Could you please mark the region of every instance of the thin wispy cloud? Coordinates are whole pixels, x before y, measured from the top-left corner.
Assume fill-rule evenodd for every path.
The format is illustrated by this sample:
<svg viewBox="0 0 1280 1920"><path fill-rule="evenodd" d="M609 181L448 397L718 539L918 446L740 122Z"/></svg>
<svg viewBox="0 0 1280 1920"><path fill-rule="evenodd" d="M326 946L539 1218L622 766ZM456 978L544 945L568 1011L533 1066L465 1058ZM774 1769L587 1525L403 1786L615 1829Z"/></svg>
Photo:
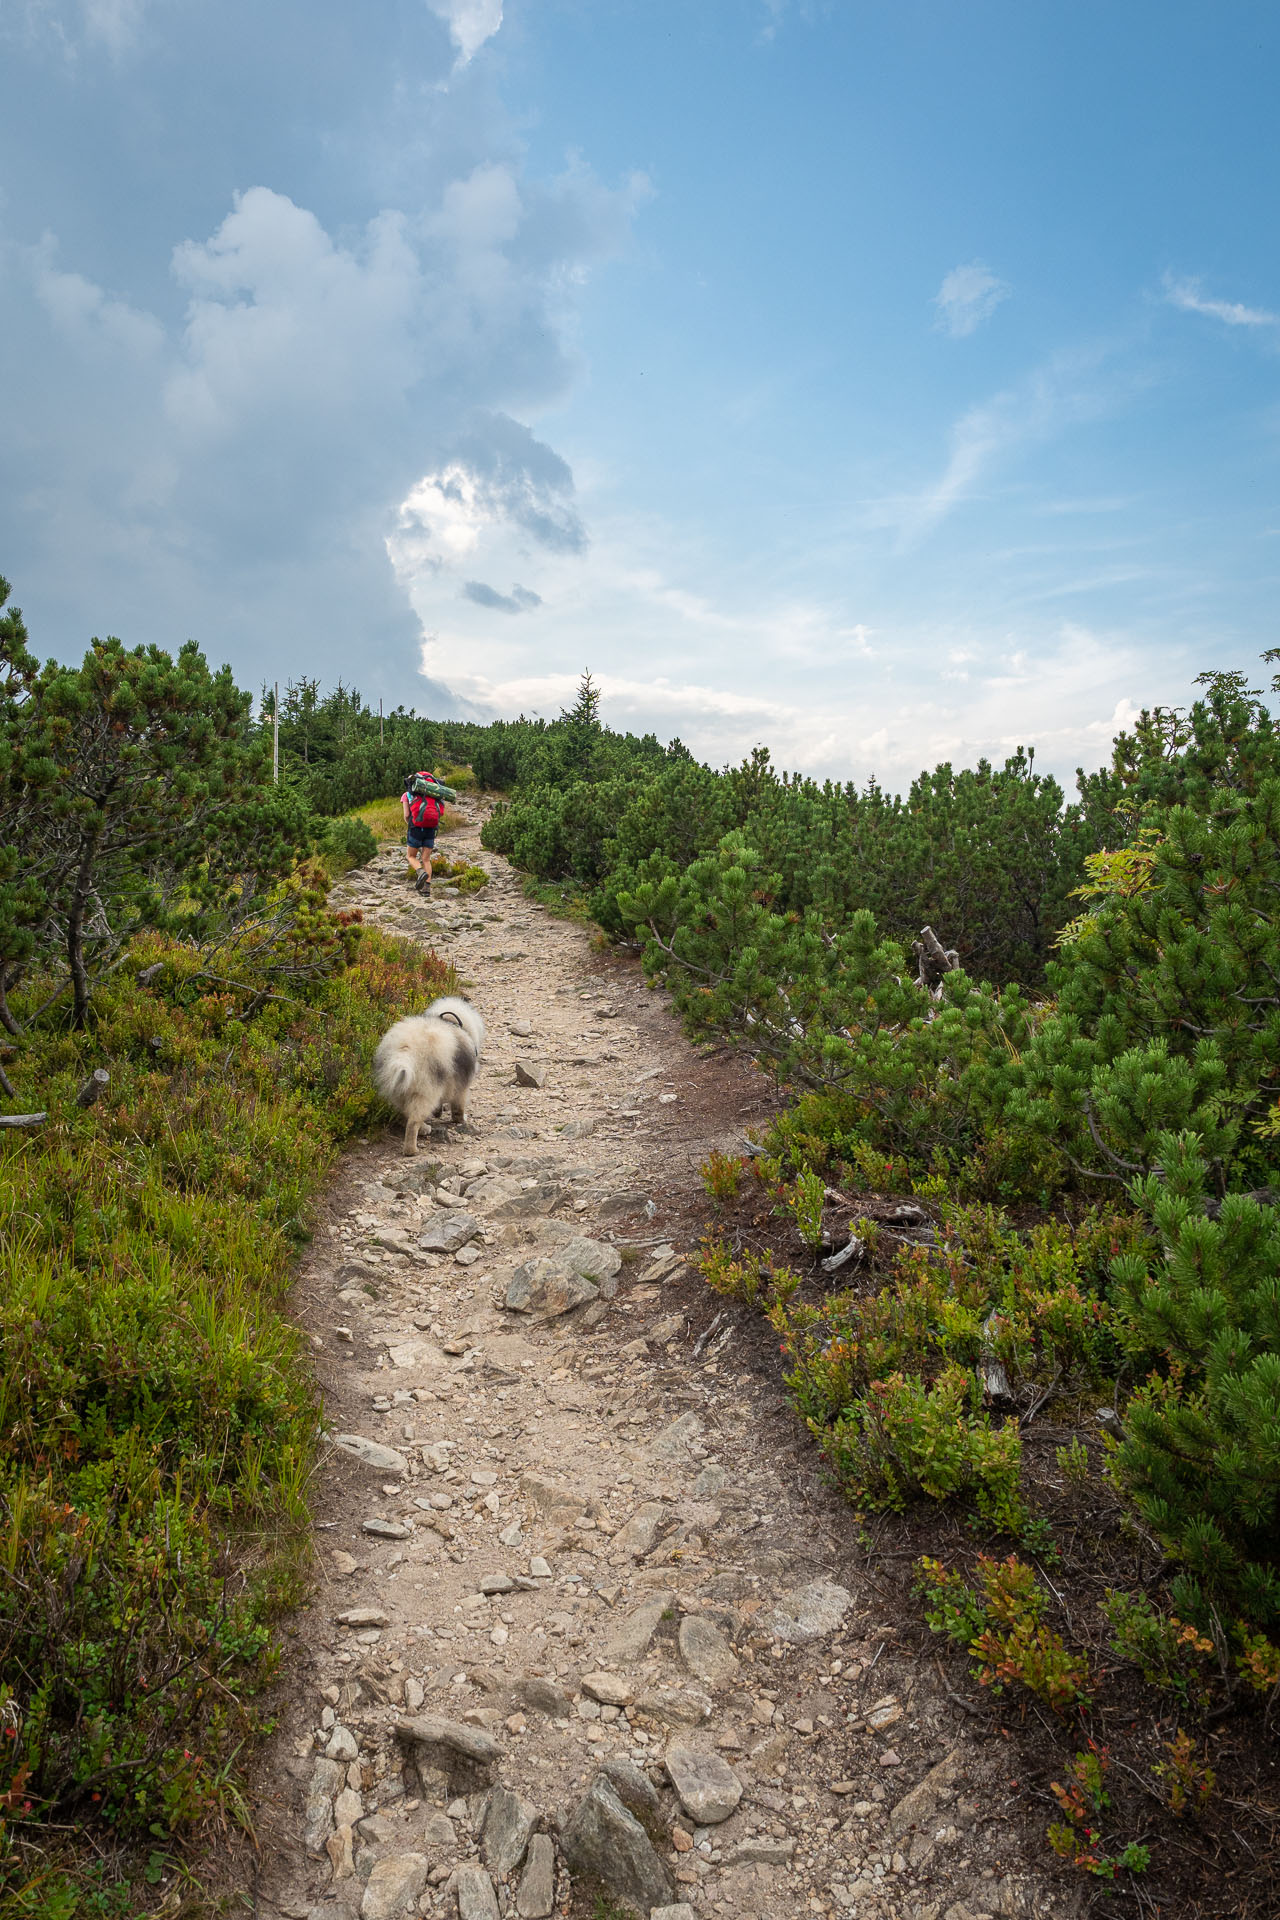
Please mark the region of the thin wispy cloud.
<svg viewBox="0 0 1280 1920"><path fill-rule="evenodd" d="M1098 377L1098 354L1058 355L1017 384L966 410L952 427L949 459L939 478L915 494L877 501L871 511L872 524L897 528L900 550L904 550L929 533L962 503L974 499L990 481L1000 464L1022 448L1051 439L1075 424L1100 416L1111 403L1111 396Z"/></svg>
<svg viewBox="0 0 1280 1920"><path fill-rule="evenodd" d="M1235 302L1205 297L1201 290L1202 283L1199 278L1187 277L1182 278L1166 273L1163 283L1166 301L1177 309L1210 317L1232 327L1259 328L1280 328L1280 313Z"/></svg>
<svg viewBox="0 0 1280 1920"><path fill-rule="evenodd" d="M936 311L935 325L953 338L967 337L989 318L1012 291L1010 285L992 273L982 262L975 261L955 267L945 276L933 303Z"/></svg>

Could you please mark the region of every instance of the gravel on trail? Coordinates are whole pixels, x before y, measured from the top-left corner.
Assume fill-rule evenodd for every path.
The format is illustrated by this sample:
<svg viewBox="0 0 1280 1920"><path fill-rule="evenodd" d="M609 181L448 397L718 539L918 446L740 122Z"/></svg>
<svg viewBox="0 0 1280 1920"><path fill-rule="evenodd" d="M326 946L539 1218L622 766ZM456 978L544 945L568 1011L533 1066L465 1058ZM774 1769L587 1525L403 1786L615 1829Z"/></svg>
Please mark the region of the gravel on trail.
<svg viewBox="0 0 1280 1920"><path fill-rule="evenodd" d="M897 1920L1018 1920L1078 1911L1077 1891L1025 1851L1009 1752L995 1730L961 1717L934 1669L879 1612L852 1549L805 1498L778 1405L727 1324L694 1354L719 1302L701 1299L687 1269L706 1153L741 1151L744 1127L771 1110L770 1087L742 1063L696 1052L634 966L526 898L517 875L479 847L479 808L446 845L489 870L482 893L415 895L395 847L340 882L335 900L451 959L489 1027L467 1129L437 1128L407 1160L396 1128L343 1158L299 1273L293 1310L312 1341L329 1445L313 1485L317 1582L292 1624L276 1734L256 1773L256 1912L266 1920L399 1920L411 1914L534 1920L611 1910L692 1920L786 1920L811 1913Z"/></svg>

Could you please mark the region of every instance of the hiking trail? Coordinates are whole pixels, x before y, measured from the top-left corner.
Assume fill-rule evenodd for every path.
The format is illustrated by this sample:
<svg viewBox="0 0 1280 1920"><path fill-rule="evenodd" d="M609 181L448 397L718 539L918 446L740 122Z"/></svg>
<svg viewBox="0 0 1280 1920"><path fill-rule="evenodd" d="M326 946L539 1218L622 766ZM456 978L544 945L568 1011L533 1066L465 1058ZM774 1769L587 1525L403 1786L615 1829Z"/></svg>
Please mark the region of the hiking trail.
<svg viewBox="0 0 1280 1920"><path fill-rule="evenodd" d="M697 1168L713 1148L740 1153L744 1128L772 1111L771 1087L746 1064L695 1051L633 962L594 947L590 931L530 903L506 861L479 851L480 809L464 802L466 825L442 843L492 875L480 894L415 896L398 846L341 881L333 899L451 959L489 1027L466 1130L437 1131L407 1160L397 1127L343 1157L300 1268L293 1311L311 1339L330 1441L314 1484L317 1585L291 1627L281 1725L257 1773L258 1915L287 1920L499 1920L628 1911L669 1920L790 1920L809 1913L926 1920L1020 1920L1077 1911L1076 1894L1025 1852L1013 1747L968 1715L876 1597L844 1506L820 1482L813 1446L759 1358L759 1321L710 1293L684 1263L708 1209Z"/></svg>

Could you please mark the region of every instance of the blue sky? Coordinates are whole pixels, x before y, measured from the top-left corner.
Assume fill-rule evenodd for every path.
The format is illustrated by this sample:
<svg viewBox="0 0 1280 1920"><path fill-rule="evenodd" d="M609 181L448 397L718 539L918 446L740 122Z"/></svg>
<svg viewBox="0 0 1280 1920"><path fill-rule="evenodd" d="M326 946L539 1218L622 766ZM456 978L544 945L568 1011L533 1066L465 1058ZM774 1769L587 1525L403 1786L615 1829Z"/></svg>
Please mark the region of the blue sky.
<svg viewBox="0 0 1280 1920"><path fill-rule="evenodd" d="M1202 667L1246 664L1273 643L1280 542L1280 270L1274 236L1279 167L1274 108L1280 17L1274 7L912 0L365 0L0 0L8 136L0 163L0 560L42 651L74 656L94 631L174 646L190 635L248 684L309 673L437 712L555 712L590 665L614 724L678 735L717 763L766 741L785 765L898 785L941 757L965 764L1025 742L1061 773L1104 760L1113 729L1142 703L1184 701Z"/></svg>

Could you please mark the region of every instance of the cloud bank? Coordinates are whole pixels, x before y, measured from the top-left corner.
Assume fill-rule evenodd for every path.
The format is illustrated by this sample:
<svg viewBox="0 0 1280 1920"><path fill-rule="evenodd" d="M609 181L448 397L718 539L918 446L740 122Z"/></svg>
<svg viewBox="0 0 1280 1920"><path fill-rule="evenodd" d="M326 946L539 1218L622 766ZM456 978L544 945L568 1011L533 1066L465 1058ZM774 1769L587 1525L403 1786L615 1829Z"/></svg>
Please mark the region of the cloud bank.
<svg viewBox="0 0 1280 1920"><path fill-rule="evenodd" d="M580 553L586 542L569 465L518 416L561 397L575 371L564 330L564 288L621 243L637 199L633 185L610 191L579 166L550 183L524 179L513 163L488 161L447 182L429 205L380 211L360 229L335 234L315 212L263 184L243 191L210 235L176 244L169 265L177 313L125 300L63 261L56 239L4 248L0 316L19 378L5 381L14 403L0 460L0 486L20 527L24 569L56 606L63 554L93 577L103 624L133 640L198 638L214 655L270 676L271 658L306 636L313 672L406 691L419 634L392 567L429 570L470 551L477 526L497 517L534 549Z"/></svg>

